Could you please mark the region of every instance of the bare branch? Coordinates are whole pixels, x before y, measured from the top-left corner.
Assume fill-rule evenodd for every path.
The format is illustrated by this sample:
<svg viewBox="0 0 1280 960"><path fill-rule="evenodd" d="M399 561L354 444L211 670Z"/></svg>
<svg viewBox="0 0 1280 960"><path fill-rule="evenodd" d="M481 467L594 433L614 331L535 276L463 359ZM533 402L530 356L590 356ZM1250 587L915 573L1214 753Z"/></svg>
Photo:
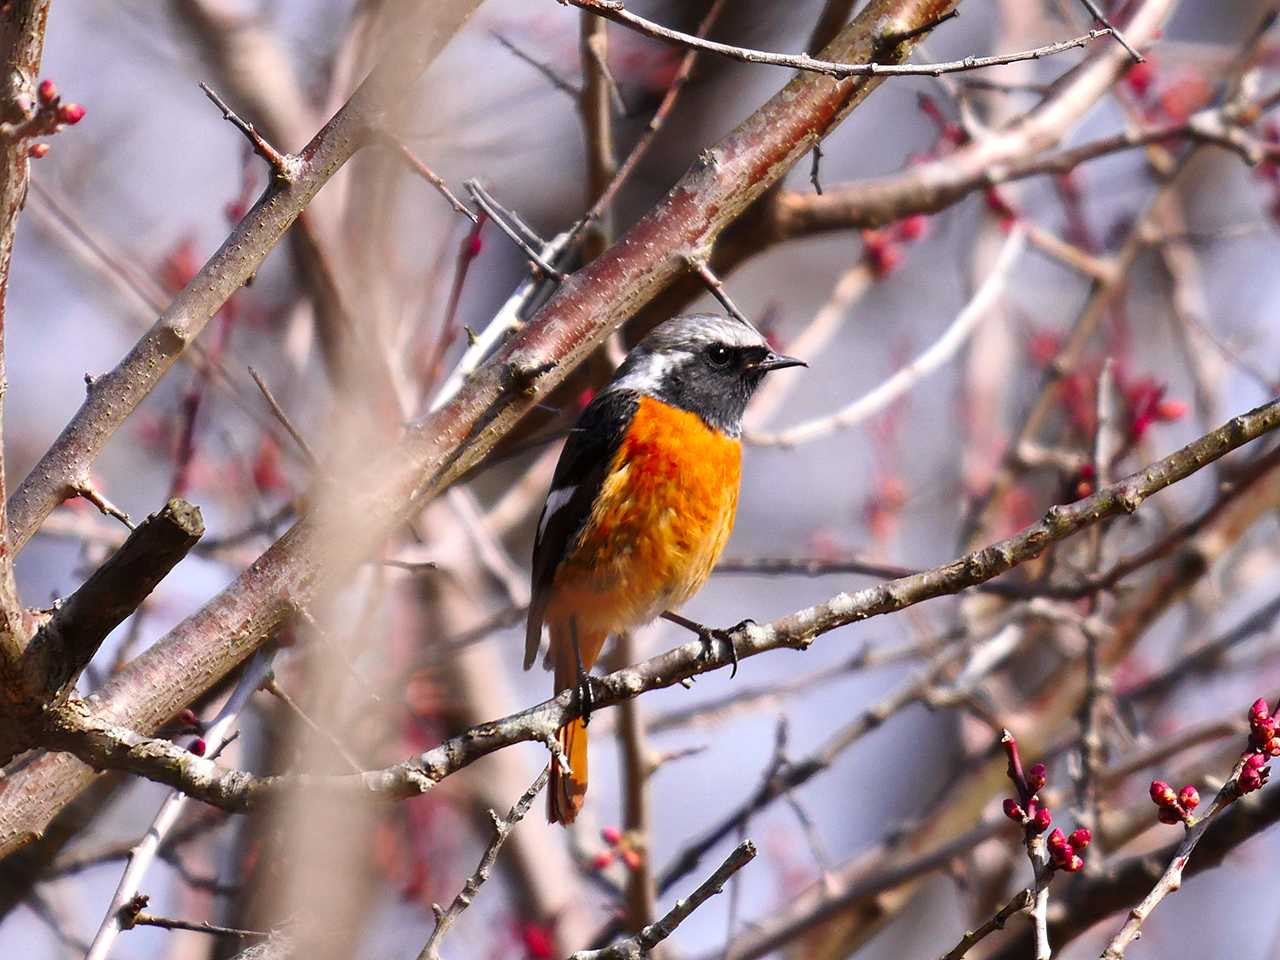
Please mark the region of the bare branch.
<svg viewBox="0 0 1280 960"><path fill-rule="evenodd" d="M202 82L198 85L208 98L221 112L224 118L240 131L248 141L254 150L268 165L274 178L288 183L301 171L302 161L298 158L279 151L258 132L252 123L241 118L208 84Z"/></svg>
<svg viewBox="0 0 1280 960"><path fill-rule="evenodd" d="M524 818L536 797L546 785L550 772L548 764L503 819L490 809L489 814L494 834L485 850L475 871L466 881L448 909L432 904L436 919L436 925L418 956L418 960L438 960L441 941L459 917L470 905L480 888L488 879L501 848L516 825Z"/></svg>
<svg viewBox="0 0 1280 960"><path fill-rule="evenodd" d="M682 46L701 50L746 63L783 67L822 74L839 79L857 76L940 76L946 73L969 71L1046 57L1085 46L1094 40L1112 33L1109 28L1097 29L1078 37L1007 55L984 57L969 57L957 61L929 64L842 63L814 58L805 54L780 54L729 45L704 39L665 27L628 11L620 0L559 0L620 24L652 38ZM909 28L891 32L884 37L887 45L915 38ZM950 4L927 24L930 30L951 13Z"/></svg>
<svg viewBox="0 0 1280 960"><path fill-rule="evenodd" d="M682 922L711 897L719 893L730 878L757 855L753 841L747 840L739 844L715 872L686 898L679 900L667 914L655 923L646 927L633 937L599 950L581 951L572 955L570 960L642 960L660 943L668 938Z"/></svg>
<svg viewBox="0 0 1280 960"><path fill-rule="evenodd" d="M736 658L720 646L712 653L697 639L646 661L592 681L594 706L598 709L774 649L806 649L816 637L847 624L890 613L979 584L1043 553L1046 548L1109 517L1133 513L1151 495L1185 478L1237 448L1280 427L1280 399L1239 416L1174 453L1082 500L1049 508L1043 519L1013 536L939 567L834 598L766 625L747 624L731 637ZM395 798L421 793L479 757L518 742L551 742L561 726L579 715L580 705L571 690L555 698L493 723L475 728L399 765L350 777L261 777L222 769L163 740L149 739L91 712L83 703L72 702L46 717L48 744L71 752L98 769L123 769L174 786L205 801L232 810L248 809L294 787L324 787L356 796Z"/></svg>

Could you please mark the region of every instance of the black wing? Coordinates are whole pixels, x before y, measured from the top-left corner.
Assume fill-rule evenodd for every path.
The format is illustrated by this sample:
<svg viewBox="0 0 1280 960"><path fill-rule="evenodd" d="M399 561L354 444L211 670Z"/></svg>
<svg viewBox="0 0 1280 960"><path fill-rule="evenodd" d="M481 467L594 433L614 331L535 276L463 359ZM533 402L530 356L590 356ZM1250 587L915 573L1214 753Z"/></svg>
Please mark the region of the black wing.
<svg viewBox="0 0 1280 960"><path fill-rule="evenodd" d="M556 569L576 543L589 517L597 495L638 405L639 397L635 392L614 390L598 393L583 411L565 442L538 525L532 559L532 590L526 632L525 670L529 669L536 657L541 641L541 631Z"/></svg>

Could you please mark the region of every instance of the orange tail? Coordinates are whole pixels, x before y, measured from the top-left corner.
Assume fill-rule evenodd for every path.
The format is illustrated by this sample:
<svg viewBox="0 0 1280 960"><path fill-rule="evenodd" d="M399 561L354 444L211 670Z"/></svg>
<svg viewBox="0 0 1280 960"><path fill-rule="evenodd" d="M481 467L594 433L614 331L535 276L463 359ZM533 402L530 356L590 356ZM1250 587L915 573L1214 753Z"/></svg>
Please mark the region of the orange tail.
<svg viewBox="0 0 1280 960"><path fill-rule="evenodd" d="M572 769L569 773L563 772L557 762L552 763L548 801L548 820L565 826L573 822L583 805L588 783L588 741L587 726L580 718L570 722L559 730L559 741ZM554 678L556 694L576 686L578 677L578 665L571 632L566 624L552 622L551 631L551 651L554 663ZM578 641L584 670L591 670L608 634L579 635Z"/></svg>

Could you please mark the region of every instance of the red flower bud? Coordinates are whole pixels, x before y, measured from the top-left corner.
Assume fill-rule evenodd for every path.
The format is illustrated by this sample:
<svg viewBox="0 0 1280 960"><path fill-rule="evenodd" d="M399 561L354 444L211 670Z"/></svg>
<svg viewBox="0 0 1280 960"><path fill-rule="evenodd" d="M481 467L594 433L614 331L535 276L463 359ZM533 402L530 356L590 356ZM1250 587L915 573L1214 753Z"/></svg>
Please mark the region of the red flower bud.
<svg viewBox="0 0 1280 960"><path fill-rule="evenodd" d="M1158 820L1162 823L1173 825L1183 822L1180 812L1176 808L1170 807L1161 807L1158 812Z"/></svg>
<svg viewBox="0 0 1280 960"><path fill-rule="evenodd" d="M1153 65L1149 57L1147 60L1132 65L1124 76L1124 82L1136 96L1141 98L1146 96L1154 80L1155 74Z"/></svg>
<svg viewBox="0 0 1280 960"><path fill-rule="evenodd" d="M198 723L198 719L194 711L189 708L184 708L176 717L178 724L184 727L195 727Z"/></svg>
<svg viewBox="0 0 1280 960"><path fill-rule="evenodd" d="M1262 754L1256 753L1250 753L1245 760L1245 769L1256 770L1265 765L1266 759Z"/></svg>
<svg viewBox="0 0 1280 960"><path fill-rule="evenodd" d="M1010 819L1016 822L1021 822L1026 815L1024 808L1013 798L1006 798L1003 803L1003 813Z"/></svg>
<svg viewBox="0 0 1280 960"><path fill-rule="evenodd" d="M609 850L599 851L593 858L592 863L592 869L597 871L602 870L610 866L614 858L614 852Z"/></svg>
<svg viewBox="0 0 1280 960"><path fill-rule="evenodd" d="M1049 828L1052 821L1050 810L1046 807L1042 807L1038 809L1033 817L1029 826L1032 831L1037 834L1042 833Z"/></svg>
<svg viewBox="0 0 1280 960"><path fill-rule="evenodd" d="M49 79L44 79L39 85L37 89L38 96L42 104L48 105L58 98L58 91L55 83Z"/></svg>
<svg viewBox="0 0 1280 960"><path fill-rule="evenodd" d="M1197 789L1192 785L1185 785L1179 793L1178 797L1178 801L1181 807L1186 811L1194 810L1200 803L1200 796Z"/></svg>
<svg viewBox="0 0 1280 960"><path fill-rule="evenodd" d="M922 214L915 214L897 222L897 232L900 239L906 242L916 241L924 236L928 228L928 218Z"/></svg>
<svg viewBox="0 0 1280 960"><path fill-rule="evenodd" d="M200 737L196 737L189 745L188 750L197 756L202 756L206 753L207 747L206 741Z"/></svg>
<svg viewBox="0 0 1280 960"><path fill-rule="evenodd" d="M1073 853L1067 860L1059 865L1065 872L1072 873L1080 871L1084 865L1083 859L1078 855Z"/></svg>
<svg viewBox="0 0 1280 960"><path fill-rule="evenodd" d="M1150 795L1153 802L1162 807L1167 808L1171 808L1175 806L1177 802L1177 796L1170 785L1162 781L1154 780L1150 786Z"/></svg>
<svg viewBox="0 0 1280 960"><path fill-rule="evenodd" d="M1055 851L1063 849L1067 846L1067 840L1066 836L1060 828L1055 828L1048 836L1046 842L1047 846L1050 851Z"/></svg>
<svg viewBox="0 0 1280 960"><path fill-rule="evenodd" d="M621 855L623 862L628 870L635 871L641 866L642 862L641 854L629 847L622 850Z"/></svg>
<svg viewBox="0 0 1280 960"><path fill-rule="evenodd" d="M1030 767L1027 772L1026 777L1028 788L1034 793L1042 789L1047 781L1047 771L1044 763L1038 762Z"/></svg>
<svg viewBox="0 0 1280 960"><path fill-rule="evenodd" d="M84 117L86 113L85 107L78 103L63 103L58 109L58 121L64 124L71 125L79 123Z"/></svg>
<svg viewBox="0 0 1280 960"><path fill-rule="evenodd" d="M1260 697L1254 701L1249 710L1249 719L1251 723L1259 719L1264 719L1270 716L1269 707L1266 700Z"/></svg>
<svg viewBox="0 0 1280 960"><path fill-rule="evenodd" d="M616 826L607 826L601 829L601 837L603 841L611 846L615 846L622 840L622 833Z"/></svg>
<svg viewBox="0 0 1280 960"><path fill-rule="evenodd" d="M34 159L39 159L47 156L50 151L50 147L48 143L40 142L31 145L28 149L28 156Z"/></svg>
<svg viewBox="0 0 1280 960"><path fill-rule="evenodd" d="M1092 838L1091 832L1086 828L1081 828L1075 829L1068 839L1071 845L1075 850L1080 851L1086 849L1090 843Z"/></svg>

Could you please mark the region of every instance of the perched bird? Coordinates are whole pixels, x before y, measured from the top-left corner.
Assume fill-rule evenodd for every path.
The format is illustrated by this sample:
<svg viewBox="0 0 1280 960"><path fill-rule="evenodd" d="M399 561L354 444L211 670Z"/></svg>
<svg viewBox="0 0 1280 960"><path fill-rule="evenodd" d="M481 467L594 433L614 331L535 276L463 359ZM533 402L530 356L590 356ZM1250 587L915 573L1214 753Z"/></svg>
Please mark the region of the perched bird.
<svg viewBox="0 0 1280 960"><path fill-rule="evenodd" d="M711 315L677 316L657 327L631 351L609 384L588 403L564 445L537 528L532 565L532 597L527 620L525 670L534 664L544 623L550 627L549 665L553 667L556 693L576 686L589 710L589 687L584 680L609 635L643 625L681 606L701 588L730 536L739 493L742 419L749 399L768 372L804 362L774 353L760 334L744 322ZM561 727L559 739L572 771L566 775L554 762L547 815L552 822L572 823L581 807L587 787L586 716ZM670 618L709 637L712 632L674 614Z"/></svg>

